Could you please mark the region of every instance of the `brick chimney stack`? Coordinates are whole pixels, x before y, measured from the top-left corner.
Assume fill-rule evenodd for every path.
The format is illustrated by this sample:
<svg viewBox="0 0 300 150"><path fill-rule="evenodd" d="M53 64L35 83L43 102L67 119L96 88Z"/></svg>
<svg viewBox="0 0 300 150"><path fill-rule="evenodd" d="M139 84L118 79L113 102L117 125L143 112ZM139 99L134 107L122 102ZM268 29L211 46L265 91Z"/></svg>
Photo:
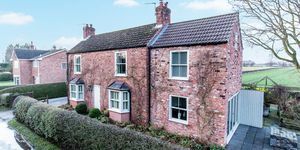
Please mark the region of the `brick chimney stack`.
<svg viewBox="0 0 300 150"><path fill-rule="evenodd" d="M164 3L163 0L160 0L160 3L158 7L157 5L155 12L156 10L156 20L157 26L161 26L166 25L171 23L171 11L168 7L168 2Z"/></svg>
<svg viewBox="0 0 300 150"><path fill-rule="evenodd" d="M85 39L89 37L90 36L95 35L95 28L93 28L92 24L88 25L87 23L85 27L83 27L83 38Z"/></svg>

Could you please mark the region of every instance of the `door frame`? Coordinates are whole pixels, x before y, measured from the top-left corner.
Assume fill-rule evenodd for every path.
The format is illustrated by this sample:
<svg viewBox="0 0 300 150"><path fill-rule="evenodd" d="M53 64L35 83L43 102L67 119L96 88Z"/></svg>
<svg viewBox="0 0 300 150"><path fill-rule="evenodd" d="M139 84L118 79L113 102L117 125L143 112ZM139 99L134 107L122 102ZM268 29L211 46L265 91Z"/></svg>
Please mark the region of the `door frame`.
<svg viewBox="0 0 300 150"><path fill-rule="evenodd" d="M235 106L236 108L237 106L237 112L235 112L235 115L237 114L239 115L237 117L235 116L236 120L236 122L227 135L227 131L229 127L228 120L231 119L231 115L229 115L231 107L231 105L229 106L229 110L227 112L227 117L226 124L227 122L226 131L226 143L227 145L230 141L235 132L238 127L240 123L239 119L240 103L240 91L239 91L227 100L227 105L229 105L230 100L231 101L235 103L233 99L236 98L237 98L237 103L238 104L234 104L235 107L234 107L234 111L236 111L236 110ZM228 106L226 107L228 108Z"/></svg>

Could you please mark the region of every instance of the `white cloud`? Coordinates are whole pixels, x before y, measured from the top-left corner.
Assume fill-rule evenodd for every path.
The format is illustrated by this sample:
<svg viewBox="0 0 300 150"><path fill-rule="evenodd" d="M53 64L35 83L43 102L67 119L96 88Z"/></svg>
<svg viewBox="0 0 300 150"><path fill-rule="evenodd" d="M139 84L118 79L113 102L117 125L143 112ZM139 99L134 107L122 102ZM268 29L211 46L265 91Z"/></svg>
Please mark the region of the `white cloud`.
<svg viewBox="0 0 300 150"><path fill-rule="evenodd" d="M0 24L15 25L22 25L27 24L33 21L34 20L32 16L26 14L20 13L11 12L9 13L1 13L0 16Z"/></svg>
<svg viewBox="0 0 300 150"><path fill-rule="evenodd" d="M127 7L131 7L139 5L139 3L135 0L115 0L114 3L114 5L124 6Z"/></svg>
<svg viewBox="0 0 300 150"><path fill-rule="evenodd" d="M54 42L53 44L58 48L64 48L68 49L68 50L72 48L82 40L81 38L75 37L67 37L63 36L59 38L55 41Z"/></svg>
<svg viewBox="0 0 300 150"><path fill-rule="evenodd" d="M189 9L200 10L215 10L220 11L227 12L231 10L231 6L228 2L228 0L205 0L207 1L201 0L192 0L194 1L186 2L182 3L183 6Z"/></svg>

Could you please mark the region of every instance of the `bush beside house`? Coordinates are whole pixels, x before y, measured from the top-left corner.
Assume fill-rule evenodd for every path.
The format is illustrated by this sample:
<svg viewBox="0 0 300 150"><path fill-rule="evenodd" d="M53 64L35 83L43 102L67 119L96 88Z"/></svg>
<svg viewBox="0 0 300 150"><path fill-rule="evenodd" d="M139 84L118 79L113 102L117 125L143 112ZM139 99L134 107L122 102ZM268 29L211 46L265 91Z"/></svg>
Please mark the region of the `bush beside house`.
<svg viewBox="0 0 300 150"><path fill-rule="evenodd" d="M96 120L82 115L57 108L39 102L35 99L23 96L20 96L16 99L19 99L15 106L16 119L20 122L25 124L28 127L33 130L38 134L56 143L63 149L180 149L180 147L177 147L165 142L163 142L158 139L148 136L142 134L138 132L132 131L128 129L123 129L116 126L111 125L103 124Z"/></svg>
<svg viewBox="0 0 300 150"><path fill-rule="evenodd" d="M8 72L4 72L0 73L0 81L12 81L13 79L13 77L12 73Z"/></svg>

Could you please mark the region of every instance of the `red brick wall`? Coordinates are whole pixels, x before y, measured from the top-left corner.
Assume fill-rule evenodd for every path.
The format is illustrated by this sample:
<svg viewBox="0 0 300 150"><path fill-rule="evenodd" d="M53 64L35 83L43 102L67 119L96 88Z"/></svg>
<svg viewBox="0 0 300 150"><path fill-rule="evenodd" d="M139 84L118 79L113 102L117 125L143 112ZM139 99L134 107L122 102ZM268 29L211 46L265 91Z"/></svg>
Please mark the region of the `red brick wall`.
<svg viewBox="0 0 300 150"><path fill-rule="evenodd" d="M148 76L147 69L148 53L146 48L135 48L133 49L127 49L127 77L119 77L115 76L115 54L116 50L106 51L102 51L86 53L80 53L81 57L82 67L82 73L78 75L73 73L73 66L74 54L70 54L68 55L70 75L69 80L75 77L81 77L85 82L85 88L84 100L88 103L89 107L93 107L94 104L93 99L93 92L88 90L88 86L100 85L101 91L100 95L101 99L100 105L102 110L104 108L108 109L108 92L107 87L115 81L123 81L127 83L131 89L131 120L136 123L140 122L143 124L147 123L148 119ZM120 51L126 51L124 50L117 50Z"/></svg>
<svg viewBox="0 0 300 150"><path fill-rule="evenodd" d="M226 121L226 103L227 101L225 97L226 93L226 88L225 84L226 80L226 44L221 44L219 45L185 47L163 48L155 49L151 50L151 87L155 87L151 89L151 121L153 125L163 128L171 132L183 135L203 138L203 135L197 130L201 127L196 126L198 121L196 111L198 107L201 107L198 92L200 88L204 88L201 81L199 79L200 76L206 78L212 78L211 76L205 77L206 68L209 68L203 61L210 61L217 64L215 68L218 72L212 74L216 75L214 82L212 80L206 81L211 83L206 83L213 85L213 89L207 97L210 104L211 109L219 113L217 114L213 120L215 125L214 134L210 142L221 144L224 144ZM187 81L169 79L170 50L189 50L189 80ZM181 97L188 97L188 125L178 123L169 121L169 95L183 96ZM212 57L207 60L205 57L207 53Z"/></svg>
<svg viewBox="0 0 300 150"><path fill-rule="evenodd" d="M64 82L66 81L66 74L67 70L61 68L61 64L67 62L67 58L66 51L61 51L63 52L60 52L44 58L39 62L39 63L40 83L43 84L47 83Z"/></svg>
<svg viewBox="0 0 300 150"><path fill-rule="evenodd" d="M32 84L33 84L32 68L32 61L28 60L19 60L20 70L20 75L21 85Z"/></svg>

